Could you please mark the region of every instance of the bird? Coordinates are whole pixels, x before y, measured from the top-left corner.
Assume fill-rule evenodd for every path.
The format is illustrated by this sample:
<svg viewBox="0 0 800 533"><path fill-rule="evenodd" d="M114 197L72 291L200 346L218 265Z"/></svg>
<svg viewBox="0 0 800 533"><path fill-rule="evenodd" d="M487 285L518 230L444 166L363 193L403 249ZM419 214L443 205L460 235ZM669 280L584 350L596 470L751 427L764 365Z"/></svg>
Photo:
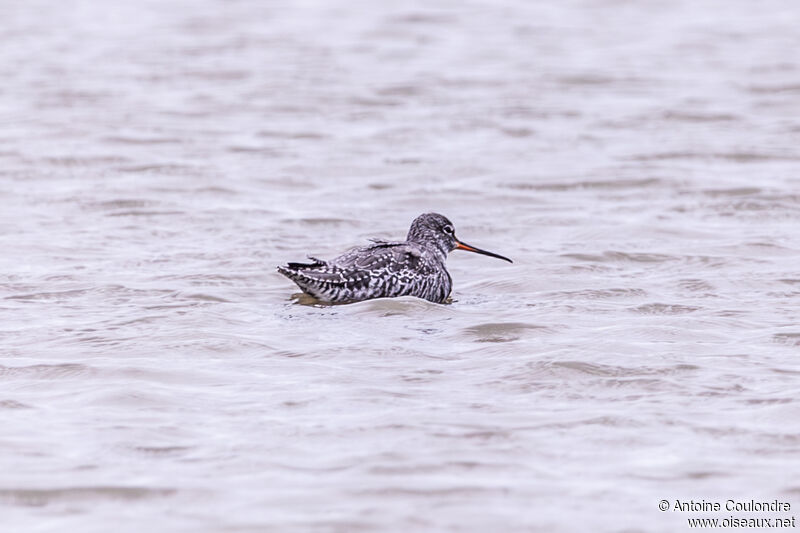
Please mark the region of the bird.
<svg viewBox="0 0 800 533"><path fill-rule="evenodd" d="M305 293L324 303L336 304L357 302L377 298L388 298L404 296L413 296L436 303L445 303L452 290L452 279L445 266L448 253L454 250L464 250L500 259L512 263L512 259L467 244L457 239L453 223L443 215L436 213L426 213L417 217L412 222L405 241L390 241L371 239L371 244L353 248L332 260L323 260L308 255L309 263L290 262L277 268L278 272L294 282Z"/></svg>

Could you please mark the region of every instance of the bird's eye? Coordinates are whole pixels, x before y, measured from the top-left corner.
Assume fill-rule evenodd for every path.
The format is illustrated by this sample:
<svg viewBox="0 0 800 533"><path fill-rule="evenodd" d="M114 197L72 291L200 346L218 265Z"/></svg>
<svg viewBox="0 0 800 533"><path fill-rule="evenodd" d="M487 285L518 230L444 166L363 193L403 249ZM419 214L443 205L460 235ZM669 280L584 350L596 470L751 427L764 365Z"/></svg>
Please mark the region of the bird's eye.
<svg viewBox="0 0 800 533"><path fill-rule="evenodd" d="M452 226L448 225L446 225L443 229L443 231L447 234L451 235L454 233L454 229Z"/></svg>

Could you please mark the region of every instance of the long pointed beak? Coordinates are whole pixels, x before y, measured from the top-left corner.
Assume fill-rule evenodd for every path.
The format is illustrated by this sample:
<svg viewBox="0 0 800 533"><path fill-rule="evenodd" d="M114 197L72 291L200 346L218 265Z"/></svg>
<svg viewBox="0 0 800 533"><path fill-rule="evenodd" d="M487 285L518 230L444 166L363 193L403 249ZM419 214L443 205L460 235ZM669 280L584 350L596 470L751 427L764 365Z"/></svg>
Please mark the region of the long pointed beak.
<svg viewBox="0 0 800 533"><path fill-rule="evenodd" d="M456 240L456 249L464 250L504 260L510 263L514 263L511 259L495 253L480 249Z"/></svg>

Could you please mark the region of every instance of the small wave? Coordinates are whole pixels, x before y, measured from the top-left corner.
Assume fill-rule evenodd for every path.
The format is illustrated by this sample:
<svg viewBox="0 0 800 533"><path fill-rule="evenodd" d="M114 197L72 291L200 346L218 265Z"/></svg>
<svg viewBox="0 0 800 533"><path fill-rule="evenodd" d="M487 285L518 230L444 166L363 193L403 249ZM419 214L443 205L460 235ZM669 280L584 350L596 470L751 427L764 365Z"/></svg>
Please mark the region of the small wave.
<svg viewBox="0 0 800 533"><path fill-rule="evenodd" d="M656 263L679 260L680 256L654 253L634 253L615 251L607 251L600 254L573 253L561 254L562 257L583 261L598 262L620 262L624 261L650 263Z"/></svg>
<svg viewBox="0 0 800 533"><path fill-rule="evenodd" d="M742 120L739 116L727 113L703 113L695 112L673 111L667 111L661 116L667 120L672 120L682 122L728 122Z"/></svg>
<svg viewBox="0 0 800 533"><path fill-rule="evenodd" d="M347 226L355 226L359 225L359 221L351 219L332 217L304 217L302 218L289 218L282 220L283 223L288 224L300 224L310 226L330 226L334 227Z"/></svg>
<svg viewBox="0 0 800 533"><path fill-rule="evenodd" d="M715 289L715 288L712 284L705 280L699 279L683 279L678 281L678 285L680 288L695 292L711 291Z"/></svg>
<svg viewBox="0 0 800 533"><path fill-rule="evenodd" d="M116 136L109 136L102 139L104 141L117 144L136 145L149 145L172 144L179 144L183 142L180 138L159 138Z"/></svg>
<svg viewBox="0 0 800 533"><path fill-rule="evenodd" d="M80 377L96 375L99 371L92 367L86 365L73 363L66 363L62 364L41 364L15 367L13 366L4 366L0 365L0 376L8 378L15 378L20 377L34 379L58 379Z"/></svg>
<svg viewBox="0 0 800 533"><path fill-rule="evenodd" d="M649 315L675 315L691 313L700 310L700 307L676 304L650 303L634 307L630 310L638 314Z"/></svg>
<svg viewBox="0 0 800 533"><path fill-rule="evenodd" d="M154 202L152 200L148 200L135 198L119 198L117 199L109 200L105 201L91 202L84 204L84 207L91 209L102 210L131 209L139 209L153 206Z"/></svg>
<svg viewBox="0 0 800 533"><path fill-rule="evenodd" d="M131 161L128 158L120 156L80 156L56 157L51 156L43 158L43 161L52 165L64 167L80 167L101 166L125 164Z"/></svg>
<svg viewBox="0 0 800 533"><path fill-rule="evenodd" d="M597 86L620 85L628 87L634 84L641 84L645 81L639 78L625 77L617 77L594 73L585 73L559 77L558 82L565 85L576 86Z"/></svg>
<svg viewBox="0 0 800 533"><path fill-rule="evenodd" d="M772 336L773 341L782 344L793 346L800 346L800 332L788 332L784 333L779 333Z"/></svg>
<svg viewBox="0 0 800 533"><path fill-rule="evenodd" d="M509 342L519 340L528 330L538 330L549 331L548 327L539 325L517 322L501 322L497 323L488 323L480 324L468 327L461 330L466 334L475 338L475 342Z"/></svg>
<svg viewBox="0 0 800 533"><path fill-rule="evenodd" d="M163 457L174 457L182 455L192 450L194 448L190 446L135 446L131 449L136 452L146 456Z"/></svg>
<svg viewBox="0 0 800 533"><path fill-rule="evenodd" d="M230 301L226 299L216 296L201 293L192 294L184 295L183 298L208 302L225 303L230 303Z"/></svg>
<svg viewBox="0 0 800 533"><path fill-rule="evenodd" d="M561 291L549 293L548 296L560 299L587 299L591 300L604 299L633 298L640 298L644 297L648 294L645 290L637 288L609 288L605 289L583 289L571 291Z"/></svg>
<svg viewBox="0 0 800 533"><path fill-rule="evenodd" d="M407 97L417 96L422 92L422 88L414 85L392 85L377 90L376 93L382 96Z"/></svg>
<svg viewBox="0 0 800 533"><path fill-rule="evenodd" d="M585 189L589 190L600 189L614 190L621 189L641 188L665 185L663 180L656 178L644 178L640 179L628 179L608 180L584 181L561 183L543 183L513 182L501 184L502 187L518 190L550 191L554 192L580 190Z"/></svg>
<svg viewBox="0 0 800 533"><path fill-rule="evenodd" d="M137 500L149 498L157 498L174 495L177 489L167 488L156 488L109 486L97 486L95 487L77 487L53 489L0 489L0 499L17 505L37 507L45 506L56 501L95 500Z"/></svg>
<svg viewBox="0 0 800 533"><path fill-rule="evenodd" d="M535 131L529 128L521 127L517 128L507 127L501 127L500 130L502 133L509 137L518 138L523 138L530 137L535 135Z"/></svg>
<svg viewBox="0 0 800 533"><path fill-rule="evenodd" d="M297 131L293 132L285 131L280 131L267 130L263 131L256 132L257 137L291 140L323 140L328 138L329 136L322 133L306 131Z"/></svg>
<svg viewBox="0 0 800 533"><path fill-rule="evenodd" d="M116 169L120 172L129 173L144 173L170 175L190 175L198 173L199 169L195 167L187 165L171 164L146 164L142 165L123 166Z"/></svg>
<svg viewBox="0 0 800 533"><path fill-rule="evenodd" d="M388 487L358 490L358 494L366 496L397 497L416 497L422 499L429 499L434 497L457 496L465 497L468 496L476 496L485 497L493 494L496 495L507 496L508 489L504 487L472 486L460 486L437 488L425 488L393 487Z"/></svg>
<svg viewBox="0 0 800 533"><path fill-rule="evenodd" d="M133 210L129 211L116 212L107 214L108 217L138 217L161 216L183 215L187 213L179 210L156 211Z"/></svg>
<svg viewBox="0 0 800 533"><path fill-rule="evenodd" d="M227 147L227 151L234 153L240 153L261 154L272 157L276 157L282 155L282 151L273 147L261 146L249 146L236 145Z"/></svg>
<svg viewBox="0 0 800 533"><path fill-rule="evenodd" d="M19 402L15 400L9 400L0 400L0 409L28 409L32 408L32 406Z"/></svg>
<svg viewBox="0 0 800 533"><path fill-rule="evenodd" d="M357 106L372 107L397 107L403 105L402 101L386 99L368 98L360 97L362 98L351 98L350 103Z"/></svg>
<svg viewBox="0 0 800 533"><path fill-rule="evenodd" d="M83 295L90 291L92 289L72 289L72 290L44 292L20 294L16 295L6 296L5 299L14 300L60 300L67 299Z"/></svg>
<svg viewBox="0 0 800 533"><path fill-rule="evenodd" d="M702 193L709 196L714 197L741 196L750 196L758 194L762 192L762 188L752 187L734 187L736 188L714 189L703 190Z"/></svg>
<svg viewBox="0 0 800 533"><path fill-rule="evenodd" d="M748 91L754 94L765 94L788 93L800 93L800 84L788 84L784 85L764 85L752 86L748 88Z"/></svg>
<svg viewBox="0 0 800 533"><path fill-rule="evenodd" d="M774 154L755 152L713 152L707 153L683 151L677 151L675 152L665 152L635 155L627 157L628 160L641 161L684 160L711 160L715 159L724 160L742 163L751 163L777 161L796 161L800 160L800 154Z"/></svg>
<svg viewBox="0 0 800 533"><path fill-rule="evenodd" d="M344 312L348 313L377 315L385 317L398 315L417 316L422 316L427 313L449 313L449 306L444 306L440 304L429 302L422 299L408 296L393 298L382 298L349 304Z"/></svg>
<svg viewBox="0 0 800 533"><path fill-rule="evenodd" d="M555 361L547 366L557 369L561 368L583 374L605 377L611 377L615 378L626 377L657 376L680 374L697 370L701 368L695 365L683 364L679 364L667 367L628 367L612 365L607 365L582 361Z"/></svg>
<svg viewBox="0 0 800 533"><path fill-rule="evenodd" d="M393 23L419 25L437 25L453 23L458 21L458 18L450 14L443 13L423 12L414 12L390 17L387 22Z"/></svg>

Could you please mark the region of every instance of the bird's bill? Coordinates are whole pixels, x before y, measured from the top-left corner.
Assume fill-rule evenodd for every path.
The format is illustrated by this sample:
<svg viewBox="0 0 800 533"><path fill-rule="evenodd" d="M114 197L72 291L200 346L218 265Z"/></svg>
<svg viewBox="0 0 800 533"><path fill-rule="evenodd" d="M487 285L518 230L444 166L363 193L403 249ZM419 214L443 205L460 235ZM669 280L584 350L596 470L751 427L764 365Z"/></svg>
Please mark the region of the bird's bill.
<svg viewBox="0 0 800 533"><path fill-rule="evenodd" d="M459 241L456 241L456 249L464 250L504 260L510 263L514 262L510 259L501 255L491 252L477 248Z"/></svg>

